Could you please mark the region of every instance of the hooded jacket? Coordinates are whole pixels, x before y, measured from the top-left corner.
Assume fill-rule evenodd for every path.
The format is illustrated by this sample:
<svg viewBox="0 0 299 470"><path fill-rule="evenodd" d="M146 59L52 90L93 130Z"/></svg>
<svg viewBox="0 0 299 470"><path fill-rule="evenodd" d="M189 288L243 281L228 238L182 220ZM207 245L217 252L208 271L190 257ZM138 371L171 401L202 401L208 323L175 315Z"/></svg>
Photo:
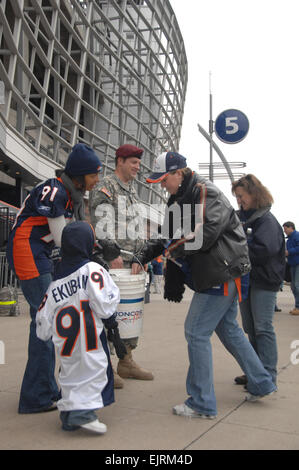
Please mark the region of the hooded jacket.
<svg viewBox="0 0 299 470"><path fill-rule="evenodd" d="M77 221L69 224L65 227L62 233L61 244L61 262L57 264L54 279L58 279L67 276L78 269L85 264L91 261L93 250L95 243L95 236L93 230L89 224L85 222Z"/></svg>

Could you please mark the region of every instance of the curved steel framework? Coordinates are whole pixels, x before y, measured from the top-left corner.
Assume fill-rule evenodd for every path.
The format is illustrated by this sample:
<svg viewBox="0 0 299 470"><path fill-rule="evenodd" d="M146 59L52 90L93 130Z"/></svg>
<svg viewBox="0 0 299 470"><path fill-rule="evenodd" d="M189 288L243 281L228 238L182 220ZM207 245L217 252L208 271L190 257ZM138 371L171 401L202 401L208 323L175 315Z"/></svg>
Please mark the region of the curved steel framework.
<svg viewBox="0 0 299 470"><path fill-rule="evenodd" d="M150 170L155 156L162 151L179 149L180 136L187 83L187 60L182 37L174 13L168 0L108 0L0 0L0 77L5 87L5 107L0 111L4 123L42 157L56 163L58 168L63 166L71 147L79 141L92 146L99 154L104 166L104 173L114 170L115 149L124 142L143 147L145 151L137 186L142 200L148 203L159 203L163 195L160 188L145 186L144 181Z"/></svg>

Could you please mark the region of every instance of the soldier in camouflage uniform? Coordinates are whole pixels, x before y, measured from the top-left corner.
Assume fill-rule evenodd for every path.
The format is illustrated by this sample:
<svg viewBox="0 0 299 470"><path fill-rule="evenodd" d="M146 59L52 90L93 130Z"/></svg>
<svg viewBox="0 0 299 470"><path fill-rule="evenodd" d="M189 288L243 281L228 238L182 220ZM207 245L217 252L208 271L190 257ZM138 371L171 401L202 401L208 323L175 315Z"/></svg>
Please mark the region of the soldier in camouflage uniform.
<svg viewBox="0 0 299 470"><path fill-rule="evenodd" d="M140 160L144 150L131 145L127 144L118 148L116 152L116 167L114 173L103 178L100 183L90 193L89 205L90 219L95 231L98 239L109 238L118 243L121 249L135 253L138 252L144 243L146 236L140 201L136 191L133 186L132 182L135 178L140 167ZM133 378L143 380L153 380L153 374L141 368L132 358L132 350L137 348L138 338L123 339L126 345L127 353L124 359L119 360L117 371L118 375L123 378ZM131 267L132 259L131 255L122 255L110 263L110 269L118 269ZM124 384L115 373L115 386L120 389Z"/></svg>

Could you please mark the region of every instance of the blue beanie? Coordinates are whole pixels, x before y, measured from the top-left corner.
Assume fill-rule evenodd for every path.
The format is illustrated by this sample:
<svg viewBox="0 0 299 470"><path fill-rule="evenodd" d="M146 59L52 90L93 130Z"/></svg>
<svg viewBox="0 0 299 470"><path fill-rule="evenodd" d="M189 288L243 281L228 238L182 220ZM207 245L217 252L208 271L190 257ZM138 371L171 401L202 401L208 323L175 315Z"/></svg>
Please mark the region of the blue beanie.
<svg viewBox="0 0 299 470"><path fill-rule="evenodd" d="M100 159L96 154L93 149L84 144L80 143L74 146L67 160L65 168L65 173L71 176L76 176L89 174L93 174L99 172L102 165Z"/></svg>

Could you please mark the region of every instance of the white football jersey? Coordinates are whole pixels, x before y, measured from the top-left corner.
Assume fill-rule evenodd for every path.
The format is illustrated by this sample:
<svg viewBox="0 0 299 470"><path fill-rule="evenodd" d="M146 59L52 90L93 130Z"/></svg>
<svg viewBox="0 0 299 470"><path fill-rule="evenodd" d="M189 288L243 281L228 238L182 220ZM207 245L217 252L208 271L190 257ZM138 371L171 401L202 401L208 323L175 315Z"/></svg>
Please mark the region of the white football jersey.
<svg viewBox="0 0 299 470"><path fill-rule="evenodd" d="M37 314L36 321L37 326L36 331L39 338L46 341L51 338L56 347L60 362L59 380L61 387L62 399L58 401L58 410L63 411L90 409L97 409L114 402L112 371L106 337L102 320L110 318L115 312L120 299L119 290L109 274L103 267L94 262L89 262L66 277L53 281L49 287Z"/></svg>

